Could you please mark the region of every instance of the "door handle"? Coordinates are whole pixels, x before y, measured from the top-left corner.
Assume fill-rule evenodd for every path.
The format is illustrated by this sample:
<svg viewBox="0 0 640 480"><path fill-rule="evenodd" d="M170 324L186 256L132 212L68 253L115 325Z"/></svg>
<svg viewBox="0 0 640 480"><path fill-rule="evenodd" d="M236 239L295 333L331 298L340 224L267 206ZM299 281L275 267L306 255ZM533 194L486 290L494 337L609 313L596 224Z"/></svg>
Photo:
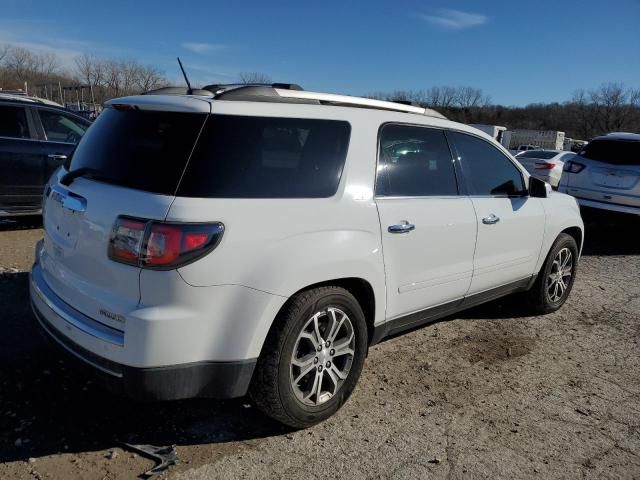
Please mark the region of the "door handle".
<svg viewBox="0 0 640 480"><path fill-rule="evenodd" d="M482 223L490 225L498 223L500 220L500 218L495 215L493 213L486 217L483 217L482 219Z"/></svg>
<svg viewBox="0 0 640 480"><path fill-rule="evenodd" d="M65 160L67 159L67 155L59 154L51 154L47 155L48 158L56 160Z"/></svg>
<svg viewBox="0 0 640 480"><path fill-rule="evenodd" d="M403 221L399 224L391 225L388 228L388 232L391 233L395 234L408 233L414 230L415 229L415 225L410 223L407 221Z"/></svg>

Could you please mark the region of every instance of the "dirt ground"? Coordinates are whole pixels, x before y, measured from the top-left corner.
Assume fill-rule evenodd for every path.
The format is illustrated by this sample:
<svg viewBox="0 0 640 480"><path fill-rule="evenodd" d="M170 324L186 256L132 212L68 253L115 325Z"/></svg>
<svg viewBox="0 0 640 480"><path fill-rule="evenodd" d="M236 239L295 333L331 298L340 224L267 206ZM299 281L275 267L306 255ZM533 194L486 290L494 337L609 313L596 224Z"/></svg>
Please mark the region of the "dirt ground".
<svg viewBox="0 0 640 480"><path fill-rule="evenodd" d="M574 290L567 304L553 315L526 317L517 297L493 302L382 343L371 348L359 386L345 407L330 420L305 431L290 431L261 416L246 399L225 402L200 400L150 404L133 403L102 392L37 335L28 304L28 276L34 243L43 235L37 218L0 225L0 479L94 479L135 478L153 463L122 448L123 442L160 445L176 444L180 463L165 474L165 479L265 478L640 478L640 222L632 217L588 215L587 240Z"/></svg>

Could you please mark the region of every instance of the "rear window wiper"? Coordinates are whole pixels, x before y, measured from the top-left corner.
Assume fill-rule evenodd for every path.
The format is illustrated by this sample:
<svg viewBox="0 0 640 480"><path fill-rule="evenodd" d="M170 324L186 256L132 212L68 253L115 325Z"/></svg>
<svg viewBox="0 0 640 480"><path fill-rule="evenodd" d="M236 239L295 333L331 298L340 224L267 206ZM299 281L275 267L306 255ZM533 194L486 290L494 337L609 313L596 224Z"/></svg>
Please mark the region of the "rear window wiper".
<svg viewBox="0 0 640 480"><path fill-rule="evenodd" d="M107 180L111 180L98 170L93 168L87 167L82 167L68 172L61 178L60 182L62 185L69 186L73 181L75 179L79 177L83 177L95 179L100 180L100 179Z"/></svg>

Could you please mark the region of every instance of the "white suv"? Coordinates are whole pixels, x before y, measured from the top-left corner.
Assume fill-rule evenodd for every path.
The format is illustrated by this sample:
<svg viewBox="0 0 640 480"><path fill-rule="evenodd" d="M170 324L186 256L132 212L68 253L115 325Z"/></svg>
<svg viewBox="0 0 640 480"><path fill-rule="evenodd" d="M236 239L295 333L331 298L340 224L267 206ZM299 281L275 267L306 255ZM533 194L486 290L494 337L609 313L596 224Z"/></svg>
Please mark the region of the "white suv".
<svg viewBox="0 0 640 480"><path fill-rule="evenodd" d="M502 146L476 129L455 123L430 110L393 103L301 91L294 86L216 86L182 95L145 95L112 100L79 144L71 163L52 176L44 196L44 240L38 244L31 279L31 299L38 321L50 337L93 369L109 387L138 398L236 397L248 394L263 412L292 427L306 427L329 417L345 402L357 384L369 346L388 336L512 292L525 292L536 312L553 312L565 302L573 284L583 239L583 226L575 200L530 177Z"/></svg>
<svg viewBox="0 0 640 480"><path fill-rule="evenodd" d="M582 206L625 213L640 215L640 134L626 133L614 133L603 136L597 137L590 142L574 157L564 164L563 172L559 186L559 191L569 194L577 198L578 203Z"/></svg>

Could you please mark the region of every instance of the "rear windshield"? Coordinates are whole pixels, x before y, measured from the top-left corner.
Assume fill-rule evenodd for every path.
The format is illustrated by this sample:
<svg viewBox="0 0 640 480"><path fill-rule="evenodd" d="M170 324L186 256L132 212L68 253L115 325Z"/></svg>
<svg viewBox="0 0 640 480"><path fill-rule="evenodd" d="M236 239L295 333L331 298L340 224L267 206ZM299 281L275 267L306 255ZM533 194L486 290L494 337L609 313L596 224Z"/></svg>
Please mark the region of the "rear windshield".
<svg viewBox="0 0 640 480"><path fill-rule="evenodd" d="M582 157L606 163L620 165L640 165L640 141L633 141L613 139L603 139L601 140L595 140L589 143L579 154Z"/></svg>
<svg viewBox="0 0 640 480"><path fill-rule="evenodd" d="M517 159L518 158L523 158L546 159L550 159L554 157L559 153L551 151L541 151L531 150L518 155Z"/></svg>
<svg viewBox="0 0 640 480"><path fill-rule="evenodd" d="M124 110L118 110L107 108L87 131L74 153L70 168L72 170L85 167L97 170L100 174L100 180L126 187L158 193L173 195L198 135L207 116L203 113L188 113Z"/></svg>
<svg viewBox="0 0 640 480"><path fill-rule="evenodd" d="M350 126L348 122L331 120L213 115L208 119L176 195L190 197L233 198L325 198L335 194L339 184L349 144Z"/></svg>

